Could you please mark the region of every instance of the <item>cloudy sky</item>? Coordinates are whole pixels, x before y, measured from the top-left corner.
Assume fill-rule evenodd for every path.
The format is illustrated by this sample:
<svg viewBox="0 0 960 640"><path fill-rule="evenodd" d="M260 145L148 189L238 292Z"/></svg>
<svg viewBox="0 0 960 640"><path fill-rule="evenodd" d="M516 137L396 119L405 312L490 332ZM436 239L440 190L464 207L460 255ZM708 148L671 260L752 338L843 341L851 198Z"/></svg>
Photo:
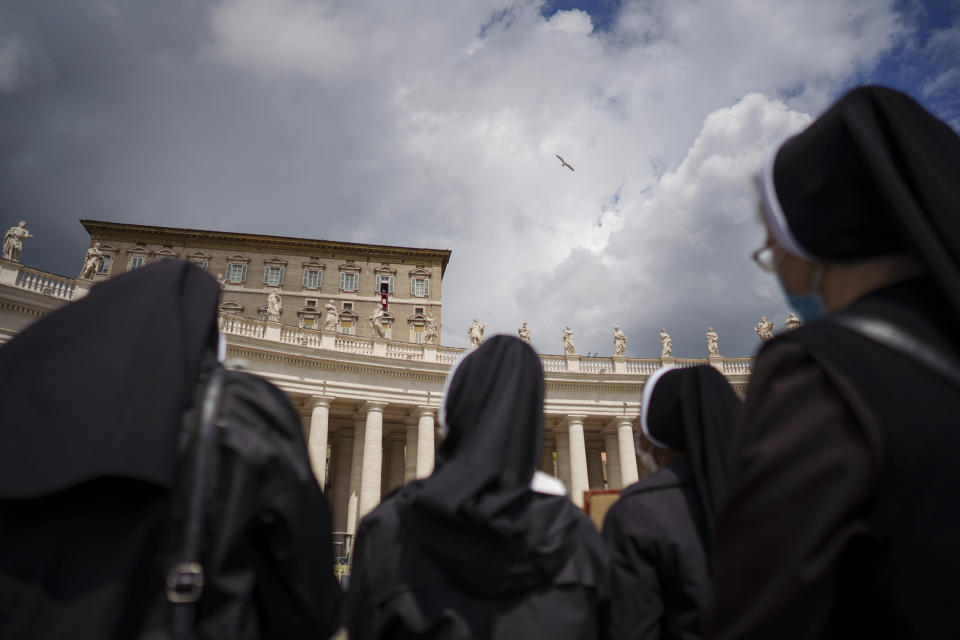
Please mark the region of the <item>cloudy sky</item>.
<svg viewBox="0 0 960 640"><path fill-rule="evenodd" d="M5 0L0 11L0 227L25 219L35 237L24 244L24 262L69 276L78 272L88 240L79 218L424 247L453 250L444 281L444 344L465 345L467 325L475 315L488 324L487 333L510 332L527 320L539 351L560 354L560 330L570 324L580 353L611 354L614 324L627 331L629 356L656 357L659 327L668 328L677 356L703 357L707 326L716 328L724 355L752 355L759 343L752 327L764 313L781 327L787 311L774 280L756 270L748 255L762 242L750 177L776 142L805 125L852 85L873 82L903 89L960 130L960 1L872 0L554 0L167 0L160 2L113 0ZM563 155L576 171L563 168L553 154Z"/></svg>

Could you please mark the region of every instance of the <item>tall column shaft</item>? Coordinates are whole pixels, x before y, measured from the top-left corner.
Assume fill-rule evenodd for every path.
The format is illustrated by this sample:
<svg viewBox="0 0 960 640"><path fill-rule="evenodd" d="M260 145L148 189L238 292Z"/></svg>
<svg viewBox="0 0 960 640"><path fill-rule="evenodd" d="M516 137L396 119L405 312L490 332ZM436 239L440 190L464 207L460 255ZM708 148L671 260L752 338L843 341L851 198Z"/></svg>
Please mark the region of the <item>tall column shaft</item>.
<svg viewBox="0 0 960 640"><path fill-rule="evenodd" d="M358 522L358 510L362 473L365 425L365 419L356 418L355 422L350 479L350 485L348 503L347 533L355 534Z"/></svg>
<svg viewBox="0 0 960 640"><path fill-rule="evenodd" d="M602 450L592 442L587 449L587 463L589 486L591 490L599 490L604 488Z"/></svg>
<svg viewBox="0 0 960 640"><path fill-rule="evenodd" d="M423 478L428 476L433 472L435 449L434 436L435 430L434 421L435 409L427 407L419 407L418 412L417 462L416 471L416 478Z"/></svg>
<svg viewBox="0 0 960 640"><path fill-rule="evenodd" d="M381 478L383 450L382 445L383 408L386 403L369 401L365 404L366 416L359 503L358 510L358 521L378 505L381 497Z"/></svg>
<svg viewBox="0 0 960 640"><path fill-rule="evenodd" d="M402 486L404 473L403 442L403 437L399 434L391 434L388 441L389 475L387 481L387 493Z"/></svg>
<svg viewBox="0 0 960 640"><path fill-rule="evenodd" d="M556 432L557 474L557 475L566 488L568 495L572 495L570 467L570 463L569 440L568 433L559 427Z"/></svg>
<svg viewBox="0 0 960 640"><path fill-rule="evenodd" d="M346 427L340 427L337 432L336 444L334 448L332 476L333 494L332 502L333 518L333 529L337 532L347 532L347 524L348 506L350 490L351 468L353 453L353 430Z"/></svg>
<svg viewBox="0 0 960 640"><path fill-rule="evenodd" d="M621 475L624 487L637 482L639 478L634 444L633 419L626 417L617 417L617 430L619 445Z"/></svg>
<svg viewBox="0 0 960 640"><path fill-rule="evenodd" d="M567 425L569 442L570 470L571 498L577 506L582 508L584 503L583 493L589 489L585 440L583 426L583 422L586 416L572 415L567 417Z"/></svg>
<svg viewBox="0 0 960 640"><path fill-rule="evenodd" d="M417 478L417 449L419 426L419 421L409 422L412 419L408 418L408 423L406 427L405 455L404 462L404 485Z"/></svg>
<svg viewBox="0 0 960 640"><path fill-rule="evenodd" d="M312 407L309 436L307 444L309 457L313 471L321 488L325 490L329 423L329 411L332 398L315 395L312 399Z"/></svg>
<svg viewBox="0 0 960 640"><path fill-rule="evenodd" d="M544 473L551 476L555 475L553 454L554 452L554 445L545 441L543 446L539 470Z"/></svg>
<svg viewBox="0 0 960 640"><path fill-rule="evenodd" d="M620 464L619 442L618 433L615 427L609 427L604 430L605 447L607 471L607 479L610 489L622 489L623 485Z"/></svg>

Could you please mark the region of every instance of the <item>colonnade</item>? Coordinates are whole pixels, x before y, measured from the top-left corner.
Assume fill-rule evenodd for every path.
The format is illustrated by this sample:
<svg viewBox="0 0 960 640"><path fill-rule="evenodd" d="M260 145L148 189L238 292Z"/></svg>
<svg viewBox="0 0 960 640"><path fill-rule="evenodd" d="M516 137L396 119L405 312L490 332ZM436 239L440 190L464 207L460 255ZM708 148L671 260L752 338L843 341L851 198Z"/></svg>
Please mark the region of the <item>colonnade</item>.
<svg viewBox="0 0 960 640"><path fill-rule="evenodd" d="M354 534L360 519L376 507L383 496L411 480L428 476L433 470L435 451L436 407L390 405L391 418L385 421L386 402L374 400L357 400L314 395L301 404L310 412L303 417L311 466L332 507L334 530ZM544 444L540 469L561 479L574 503L583 507L583 491L609 488L621 488L638 480L640 474L634 449L634 418L629 416L604 417L573 413L560 416L546 415Z"/></svg>

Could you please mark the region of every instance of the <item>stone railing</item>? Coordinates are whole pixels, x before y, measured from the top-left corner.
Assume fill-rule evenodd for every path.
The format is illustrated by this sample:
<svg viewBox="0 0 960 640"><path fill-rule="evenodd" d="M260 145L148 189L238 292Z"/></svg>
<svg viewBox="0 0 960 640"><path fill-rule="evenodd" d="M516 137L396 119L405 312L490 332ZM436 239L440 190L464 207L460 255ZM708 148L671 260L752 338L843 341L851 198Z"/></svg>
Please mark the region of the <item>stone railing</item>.
<svg viewBox="0 0 960 640"><path fill-rule="evenodd" d="M71 278L29 267L16 262L5 260L0 260L0 284L7 284L18 288L67 301L82 297L88 292L91 285L90 281Z"/></svg>
<svg viewBox="0 0 960 640"><path fill-rule="evenodd" d="M221 313L219 327L226 334L262 339L314 349L361 355L372 355L400 360L446 364L452 364L468 350L461 348L419 344L389 340L385 338L370 338L297 327ZM719 356L707 358L640 358L545 355L540 356L545 373L582 373L595 375L622 374L648 376L664 365L686 367L709 364L728 375L750 375L753 358L730 358Z"/></svg>

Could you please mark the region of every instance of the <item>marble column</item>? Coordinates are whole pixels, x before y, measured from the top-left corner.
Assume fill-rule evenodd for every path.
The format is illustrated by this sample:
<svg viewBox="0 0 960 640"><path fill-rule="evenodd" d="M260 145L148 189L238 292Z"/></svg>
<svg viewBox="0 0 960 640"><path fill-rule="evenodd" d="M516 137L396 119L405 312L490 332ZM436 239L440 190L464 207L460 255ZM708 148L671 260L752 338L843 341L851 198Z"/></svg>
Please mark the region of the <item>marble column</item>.
<svg viewBox="0 0 960 640"><path fill-rule="evenodd" d="M589 442L587 449L587 463L589 486L591 490L600 490L604 489L602 450L600 444L596 442Z"/></svg>
<svg viewBox="0 0 960 640"><path fill-rule="evenodd" d="M605 443L605 447L607 471L607 480L610 489L620 489L624 486L622 480L620 465L619 440L616 425L604 427L603 432Z"/></svg>
<svg viewBox="0 0 960 640"><path fill-rule="evenodd" d="M417 418L407 418L406 429L405 456L404 461L404 484L408 483L416 478L417 464L417 442L418 438L419 422Z"/></svg>
<svg viewBox="0 0 960 640"><path fill-rule="evenodd" d="M618 439L621 476L624 488L638 481L639 477L634 443L633 418L621 416L616 419Z"/></svg>
<svg viewBox="0 0 960 640"><path fill-rule="evenodd" d="M589 488L588 480L586 447L583 425L586 415L568 415L565 421L568 435L568 442L570 461L570 478L571 498L576 505L582 508L584 503L583 493Z"/></svg>
<svg viewBox="0 0 960 640"><path fill-rule="evenodd" d="M555 476L553 450L553 444L545 441L543 445L539 470L544 473L551 476Z"/></svg>
<svg viewBox="0 0 960 640"><path fill-rule="evenodd" d="M389 462L389 473L387 481L387 493L402 486L404 474L404 448L403 435L399 433L391 433L387 439L387 450Z"/></svg>
<svg viewBox="0 0 960 640"><path fill-rule="evenodd" d="M309 436L307 441L309 457L313 471L321 488L325 489L328 440L329 416L330 405L333 399L325 396L313 396L311 405L312 409L311 415Z"/></svg>
<svg viewBox="0 0 960 640"><path fill-rule="evenodd" d="M558 426L555 434L556 442L557 466L557 475L566 488L568 495L571 495L571 483L569 441L568 433Z"/></svg>
<svg viewBox="0 0 960 640"><path fill-rule="evenodd" d="M418 422L417 455L416 478L423 478L429 476L432 472L434 467L435 445L434 438L435 428L434 423L435 409L430 407L418 407Z"/></svg>
<svg viewBox="0 0 960 640"><path fill-rule="evenodd" d="M364 404L366 415L359 500L358 511L358 521L370 512L379 504L381 496L381 478L383 451L382 435L384 402L368 401Z"/></svg>
<svg viewBox="0 0 960 640"><path fill-rule="evenodd" d="M355 534L358 522L358 511L362 472L365 429L365 418L356 416L355 420L353 446L352 450L350 484L348 503L348 510L347 531L350 535Z"/></svg>
<svg viewBox="0 0 960 640"><path fill-rule="evenodd" d="M341 426L337 431L334 450L332 458L331 480L333 492L332 500L333 520L333 529L337 532L347 532L347 521L351 474L351 467L353 452L353 428Z"/></svg>

